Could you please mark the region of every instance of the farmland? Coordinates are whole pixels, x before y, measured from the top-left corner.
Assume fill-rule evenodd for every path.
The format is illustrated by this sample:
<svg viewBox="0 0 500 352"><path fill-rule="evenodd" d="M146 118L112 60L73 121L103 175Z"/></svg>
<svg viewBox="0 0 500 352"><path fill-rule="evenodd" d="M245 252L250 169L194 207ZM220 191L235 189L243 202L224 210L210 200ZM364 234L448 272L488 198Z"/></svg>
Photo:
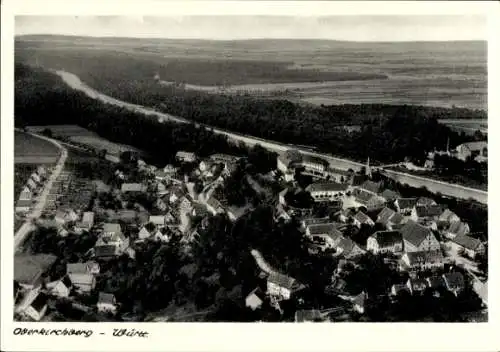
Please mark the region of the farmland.
<svg viewBox="0 0 500 352"><path fill-rule="evenodd" d="M105 149L107 153L118 156L125 151L134 151L138 152L139 150L133 147L121 144L111 142L99 136L95 133L77 125L51 125L47 126L30 126L26 129L31 132L40 133L48 128L54 137L61 138L73 143L90 147L96 150L101 150Z"/></svg>
<svg viewBox="0 0 500 352"><path fill-rule="evenodd" d="M21 132L15 132L14 143L15 141L15 155L14 159L16 164L49 164L56 163L60 153L57 147L46 141Z"/></svg>
<svg viewBox="0 0 500 352"><path fill-rule="evenodd" d="M457 106L485 110L487 91L486 64L486 44L482 42L410 43L360 43L312 40L256 40L229 42L180 40L122 39L82 38L37 36L16 38L16 61L69 71L77 75L90 86L114 97L133 102L135 90L149 90L159 95L172 94L172 89L168 86L159 87L153 78L157 73L162 81L205 93L276 95L295 101L314 104L375 103L424 105L447 107Z"/></svg>

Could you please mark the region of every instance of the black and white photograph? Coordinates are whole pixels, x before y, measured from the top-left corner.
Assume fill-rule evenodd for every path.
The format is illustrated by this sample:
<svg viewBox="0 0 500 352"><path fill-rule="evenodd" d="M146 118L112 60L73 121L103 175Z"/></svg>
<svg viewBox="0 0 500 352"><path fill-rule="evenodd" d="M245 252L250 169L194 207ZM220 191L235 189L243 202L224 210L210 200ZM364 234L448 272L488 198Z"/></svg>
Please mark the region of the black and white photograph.
<svg viewBox="0 0 500 352"><path fill-rule="evenodd" d="M12 320L16 323L97 323L218 323L444 323L488 323L488 298L488 16L480 14L319 14L306 16L273 14L193 15L139 13L135 15L18 15L14 16L13 63L13 115L12 210L14 244Z"/></svg>

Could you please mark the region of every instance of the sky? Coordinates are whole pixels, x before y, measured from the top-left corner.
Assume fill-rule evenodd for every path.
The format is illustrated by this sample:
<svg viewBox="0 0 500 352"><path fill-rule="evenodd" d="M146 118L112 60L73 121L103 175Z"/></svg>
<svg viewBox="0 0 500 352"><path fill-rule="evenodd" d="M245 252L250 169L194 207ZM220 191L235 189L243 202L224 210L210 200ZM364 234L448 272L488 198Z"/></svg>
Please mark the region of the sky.
<svg viewBox="0 0 500 352"><path fill-rule="evenodd" d="M439 41L462 40L487 40L487 25L485 17L474 15L467 16L461 15L377 16L342 16L317 17L307 16L300 17L294 16L170 16L166 17L138 16L15 16L15 35L36 34L54 34L101 37L124 37L227 40L272 38L301 39L320 39L354 41Z"/></svg>

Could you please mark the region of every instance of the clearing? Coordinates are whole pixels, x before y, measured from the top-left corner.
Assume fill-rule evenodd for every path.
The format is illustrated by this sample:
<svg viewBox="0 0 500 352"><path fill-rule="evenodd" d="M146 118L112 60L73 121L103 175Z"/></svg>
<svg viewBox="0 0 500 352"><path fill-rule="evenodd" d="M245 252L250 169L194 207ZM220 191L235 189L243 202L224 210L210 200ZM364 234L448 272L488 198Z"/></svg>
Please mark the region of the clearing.
<svg viewBox="0 0 500 352"><path fill-rule="evenodd" d="M30 135L25 133L16 131L14 139L15 145L15 153L14 160L15 164L55 164L60 154L59 148L47 141Z"/></svg>

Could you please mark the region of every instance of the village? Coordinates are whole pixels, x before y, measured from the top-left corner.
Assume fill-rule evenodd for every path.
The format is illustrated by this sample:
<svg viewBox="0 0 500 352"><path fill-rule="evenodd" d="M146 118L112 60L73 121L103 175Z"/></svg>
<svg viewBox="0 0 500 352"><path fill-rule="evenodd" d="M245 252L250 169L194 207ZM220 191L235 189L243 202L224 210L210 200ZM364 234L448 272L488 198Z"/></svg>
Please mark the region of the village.
<svg viewBox="0 0 500 352"><path fill-rule="evenodd" d="M280 267L276 270L257 249L248 248L260 271L258 285L251 291L242 293L241 301L248 311L257 312L268 304L280 315L289 302L295 302L293 320L297 322L312 321L345 321L354 315L363 317L373 299L365 289L348 290L345 279L367 253L379 256L399 275L397 281L391 282L384 295L393 303L403 295L418 296L426 294L438 297L445 292L458 298L466 289L475 291L482 301L482 307L487 306L486 274L479 269L477 260L486 254L486 244L475 236L472 228L452 211L429 197L404 197L373 179L369 159L361 172L332 169L325 160L288 149L277 157L275 169L265 174L245 175L245 157L222 154L199 157L193 152L177 151L175 163L159 168L148 164L138 157L130 157L125 167L115 167L110 182L83 179L69 170L63 170L52 184L42 215L33 221L36 229L60 238L80 238L82 243L92 242L91 247L60 267L60 258L51 253L15 253L15 314L18 319L33 321L50 320L61 301L100 320L117 319L121 316L121 305L114 293L97 289L99 277L106 275L108 261L125 256L134 261L144 243L156 242L168 244L174 237L179 239L184 251L189 254L194 242L199 241L209 218L224 216L234 223L252 213L256 204L247 198L237 202L229 195L229 180L238 172L244 174L244 182L260 200L273 206L275 223L297 223L312 256L325 253L339 260L326 290L341 302L332 307L321 307L308 301L300 292L307 291L308 284L300 282ZM16 216L21 218L28 214L52 171L51 167L39 166L31 175L19 195L15 207Z"/></svg>

